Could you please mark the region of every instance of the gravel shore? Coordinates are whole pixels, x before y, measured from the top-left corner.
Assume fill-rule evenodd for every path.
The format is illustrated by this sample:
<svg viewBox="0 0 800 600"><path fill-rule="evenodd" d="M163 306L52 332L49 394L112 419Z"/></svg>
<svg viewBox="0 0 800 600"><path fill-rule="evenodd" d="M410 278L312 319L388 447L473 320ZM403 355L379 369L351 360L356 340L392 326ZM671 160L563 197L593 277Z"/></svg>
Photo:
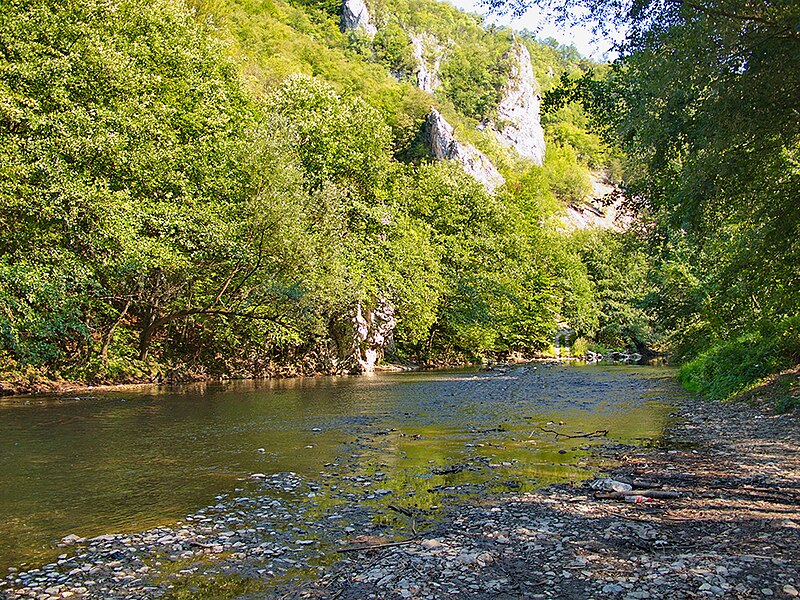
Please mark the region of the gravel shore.
<svg viewBox="0 0 800 600"><path fill-rule="evenodd" d="M750 406L711 403L690 399L682 401L677 422L665 439L665 448L605 448L620 465L610 473L617 478L644 478L662 483L665 489L683 491L681 499L634 503L594 499L590 486L553 486L535 493L494 499L478 506L460 507L419 543L362 552L343 561L303 590L289 590L290 598L613 598L636 599L716 597L732 598L797 597L800 586L800 430L797 416L768 415Z"/></svg>
<svg viewBox="0 0 800 600"><path fill-rule="evenodd" d="M637 503L595 498L595 491L586 484L552 486L533 493L506 495L442 508L435 519L428 514L399 515L408 528L386 539L372 516L356 500L326 512L314 501L320 485L292 473L254 474L235 492L175 525L133 534L109 535L87 540L69 536L62 541L64 552L56 562L34 570L12 570L0 584L0 596L11 599L106 598L513 598L691 598L708 596L730 598L796 597L800 588L800 430L797 416L768 414L750 406L708 403L693 399L680 399L673 427L660 447L603 446L601 459L615 465L609 474L617 479L644 478L681 493L681 498ZM373 498L381 496L380 473L366 492Z"/></svg>

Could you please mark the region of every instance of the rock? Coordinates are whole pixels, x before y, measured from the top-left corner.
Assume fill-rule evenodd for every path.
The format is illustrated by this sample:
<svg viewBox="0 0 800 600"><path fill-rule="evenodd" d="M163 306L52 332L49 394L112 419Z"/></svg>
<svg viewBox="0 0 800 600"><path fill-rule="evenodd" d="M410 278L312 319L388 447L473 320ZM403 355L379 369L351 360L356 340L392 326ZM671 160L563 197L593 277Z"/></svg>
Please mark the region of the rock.
<svg viewBox="0 0 800 600"><path fill-rule="evenodd" d="M371 308L359 302L353 309L353 314L349 321L339 321L332 324L330 330L331 337L335 345L331 358L334 369L342 373L372 373L378 361L383 355L385 350L393 348L393 333L396 326L394 307L386 298L379 297Z"/></svg>
<svg viewBox="0 0 800 600"><path fill-rule="evenodd" d="M81 538L81 537L75 534L70 534L65 536L61 539L60 543L66 546L70 546L80 542L85 541L85 538Z"/></svg>
<svg viewBox="0 0 800 600"><path fill-rule="evenodd" d="M442 84L438 74L447 49L432 35L427 33L412 33L410 37L412 45L414 56L417 63L417 84L418 88L428 93L432 93Z"/></svg>
<svg viewBox="0 0 800 600"><path fill-rule="evenodd" d="M435 539L426 539L421 544L423 548L428 549L435 549L441 547L445 545L440 541Z"/></svg>
<svg viewBox="0 0 800 600"><path fill-rule="evenodd" d="M432 109L426 120L425 131L432 154L438 160L452 160L457 162L461 165L465 172L480 182L489 193L493 193L498 187L504 184L505 180L488 158L473 146L468 144L462 144L455 139L453 127L447 122L437 110Z"/></svg>
<svg viewBox="0 0 800 600"><path fill-rule="evenodd" d="M495 132L499 141L514 148L522 157L530 159L536 164L542 166L545 154L545 141L540 119L540 89L534 75L529 52L523 43L515 43L507 54L507 58L510 64L510 70L508 80L503 92L502 98L497 108L497 122L502 126Z"/></svg>
<svg viewBox="0 0 800 600"><path fill-rule="evenodd" d="M376 28L371 21L371 16L364 0L344 0L342 6L340 27L343 32L352 31L363 34L372 39L377 32Z"/></svg>
<svg viewBox="0 0 800 600"><path fill-rule="evenodd" d="M800 596L800 592L792 585L791 584L787 584L783 586L782 591L786 594L791 597L796 597Z"/></svg>

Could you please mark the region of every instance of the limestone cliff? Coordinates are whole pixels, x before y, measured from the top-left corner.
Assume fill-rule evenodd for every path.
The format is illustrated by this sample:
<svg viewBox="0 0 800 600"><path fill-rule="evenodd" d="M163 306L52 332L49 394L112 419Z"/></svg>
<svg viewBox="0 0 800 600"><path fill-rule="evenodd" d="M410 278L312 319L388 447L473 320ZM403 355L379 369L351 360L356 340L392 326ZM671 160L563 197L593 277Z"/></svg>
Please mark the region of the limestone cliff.
<svg viewBox="0 0 800 600"><path fill-rule="evenodd" d="M616 231L623 231L631 226L632 216L623 210L622 201L619 197L618 190L604 181L602 177L597 174L592 175L593 192L587 203L567 206L566 214L560 218L564 225L564 230L569 231L592 228L608 229Z"/></svg>
<svg viewBox="0 0 800 600"><path fill-rule="evenodd" d="M439 72L446 49L434 36L426 33L412 33L410 36L414 56L417 63L417 86L422 90L429 93L433 93L441 84L439 76Z"/></svg>
<svg viewBox="0 0 800 600"><path fill-rule="evenodd" d="M459 142L455 139L453 127L447 122L437 110L432 109L426 120L426 134L432 154L437 160L454 160L460 163L466 173L472 176L486 188L487 192L492 193L500 186L506 182L488 158L472 145Z"/></svg>
<svg viewBox="0 0 800 600"><path fill-rule="evenodd" d="M343 0L341 15L341 22L340 27L343 32L350 31L361 33L372 39L377 32L377 28L371 23L371 16L364 0Z"/></svg>
<svg viewBox="0 0 800 600"><path fill-rule="evenodd" d="M372 309L358 302L349 318L339 319L331 323L330 334L335 346L330 355L331 371L339 373L372 373L377 363L383 356L385 351L393 346L393 335L396 325L394 306L384 298L379 298Z"/></svg>
<svg viewBox="0 0 800 600"><path fill-rule="evenodd" d="M507 56L510 66L508 81L503 91L502 99L497 108L497 120L494 126L499 141L516 149L520 155L531 160L538 165L542 165L545 153L545 141L540 119L540 89L533 72L529 51L524 44L514 43Z"/></svg>

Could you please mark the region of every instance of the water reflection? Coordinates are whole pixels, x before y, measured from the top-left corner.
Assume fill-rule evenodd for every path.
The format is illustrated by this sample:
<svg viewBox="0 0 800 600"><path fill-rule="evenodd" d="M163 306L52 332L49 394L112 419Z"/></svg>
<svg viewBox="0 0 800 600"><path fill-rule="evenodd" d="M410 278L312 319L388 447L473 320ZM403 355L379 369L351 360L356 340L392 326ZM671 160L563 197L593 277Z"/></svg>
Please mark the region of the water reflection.
<svg viewBox="0 0 800 600"><path fill-rule="evenodd" d="M67 533L89 536L112 532L137 530L176 520L193 510L213 502L214 496L237 485L237 480L253 472L270 473L289 471L324 480L334 470L370 478L381 471L381 487L426 508L462 487L480 484L493 491L530 489L553 481L586 477L586 450L603 439L559 439L538 429L550 420L567 432L609 429L612 440L627 442L658 437L668 419L670 397L678 392L669 371L649 368L596 366L592 367L522 367L505 374L470 371L387 374L361 378L323 378L202 384L101 394L90 398L7 399L0 402L0 566L15 565L52 555L54 542Z"/></svg>

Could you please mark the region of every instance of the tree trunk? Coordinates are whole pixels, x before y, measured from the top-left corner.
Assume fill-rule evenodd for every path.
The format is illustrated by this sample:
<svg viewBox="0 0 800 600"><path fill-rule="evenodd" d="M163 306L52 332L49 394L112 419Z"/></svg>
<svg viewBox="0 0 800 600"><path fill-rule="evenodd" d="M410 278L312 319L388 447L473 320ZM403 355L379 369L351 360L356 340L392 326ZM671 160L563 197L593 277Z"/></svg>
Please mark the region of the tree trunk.
<svg viewBox="0 0 800 600"><path fill-rule="evenodd" d="M127 314L131 304L131 300L129 299L119 316L109 329L105 336L101 350L101 360L103 365L107 364L108 358L107 356L108 352L108 348L111 342L115 330Z"/></svg>

